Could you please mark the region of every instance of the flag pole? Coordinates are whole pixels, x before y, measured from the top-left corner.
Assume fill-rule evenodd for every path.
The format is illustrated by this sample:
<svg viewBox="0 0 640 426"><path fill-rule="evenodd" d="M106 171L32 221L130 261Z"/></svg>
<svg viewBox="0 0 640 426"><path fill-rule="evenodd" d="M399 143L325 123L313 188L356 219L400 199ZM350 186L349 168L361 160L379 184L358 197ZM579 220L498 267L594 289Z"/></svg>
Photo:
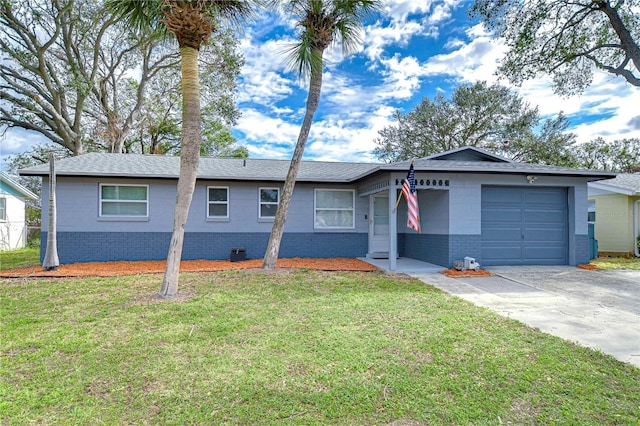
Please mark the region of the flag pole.
<svg viewBox="0 0 640 426"><path fill-rule="evenodd" d="M395 206L396 211L399 205L399 203L403 195L403 192L401 191L397 199L396 205Z"/></svg>

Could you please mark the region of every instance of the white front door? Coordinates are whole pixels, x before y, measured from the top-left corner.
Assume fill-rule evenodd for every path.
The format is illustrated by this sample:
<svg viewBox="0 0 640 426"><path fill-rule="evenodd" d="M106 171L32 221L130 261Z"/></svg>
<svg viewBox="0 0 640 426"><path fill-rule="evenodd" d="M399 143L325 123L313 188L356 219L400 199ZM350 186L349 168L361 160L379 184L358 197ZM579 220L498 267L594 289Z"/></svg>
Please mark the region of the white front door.
<svg viewBox="0 0 640 426"><path fill-rule="evenodd" d="M379 194L370 196L369 225L369 254L386 254L388 257L389 247L389 199L387 194Z"/></svg>

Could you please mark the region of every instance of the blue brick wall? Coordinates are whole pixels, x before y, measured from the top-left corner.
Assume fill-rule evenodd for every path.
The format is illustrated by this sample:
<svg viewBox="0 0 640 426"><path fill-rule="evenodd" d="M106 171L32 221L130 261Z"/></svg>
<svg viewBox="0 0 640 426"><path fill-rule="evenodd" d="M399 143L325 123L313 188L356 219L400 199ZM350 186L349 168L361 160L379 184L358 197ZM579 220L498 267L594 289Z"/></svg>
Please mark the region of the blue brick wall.
<svg viewBox="0 0 640 426"><path fill-rule="evenodd" d="M171 233L156 232L134 233L120 232L116 233L110 232L57 232L57 241L58 256L61 264L80 262L124 260L161 260L166 258L171 237ZM44 257L46 246L47 232L41 232L41 263Z"/></svg>
<svg viewBox="0 0 640 426"><path fill-rule="evenodd" d="M141 233L85 232L60 232L57 236L58 253L61 264L79 262L127 260L161 260L166 258L172 233L156 232ZM398 237L398 247L399 255L451 268L454 260L462 259L466 256L474 257L482 265L481 235L449 235L401 233ZM284 258L295 257L347 257L352 258L365 256L368 248L367 233L290 233L283 236L279 256ZM186 233L182 258L186 260L199 259L228 259L231 249L235 247L245 247L248 258L262 258L268 242L269 233ZM575 264L589 263L589 235L575 235ZM47 232L41 234L41 263L46 250Z"/></svg>
<svg viewBox="0 0 640 426"><path fill-rule="evenodd" d="M446 266L453 267L453 260L461 260L467 256L475 258L482 266L482 240L481 235L451 235L449 238L449 264Z"/></svg>
<svg viewBox="0 0 640 426"><path fill-rule="evenodd" d="M475 257L479 262L481 258L481 235L453 235L431 234L418 234L409 233L398 235L398 248L400 257L406 257L423 261L446 267L453 267L453 260L460 260L467 256Z"/></svg>
<svg viewBox="0 0 640 426"><path fill-rule="evenodd" d="M398 250L400 256L419 260L447 267L450 263L448 258L449 248L449 236L438 234L418 234L408 233L406 234L399 234L398 243Z"/></svg>
<svg viewBox="0 0 640 426"><path fill-rule="evenodd" d="M159 260L166 259L172 233L154 232L136 233L118 232L58 232L57 237L58 256L62 264L79 262L129 260ZM290 233L283 236L279 257L361 257L366 255L368 242L367 234L359 233ZM264 256L270 233L185 233L182 260L203 259L228 259L231 249L235 247L245 247L248 258L260 258ZM41 234L41 262L45 255L47 232Z"/></svg>
<svg viewBox="0 0 640 426"><path fill-rule="evenodd" d="M590 245L589 235L575 235L575 265L586 264L590 262Z"/></svg>

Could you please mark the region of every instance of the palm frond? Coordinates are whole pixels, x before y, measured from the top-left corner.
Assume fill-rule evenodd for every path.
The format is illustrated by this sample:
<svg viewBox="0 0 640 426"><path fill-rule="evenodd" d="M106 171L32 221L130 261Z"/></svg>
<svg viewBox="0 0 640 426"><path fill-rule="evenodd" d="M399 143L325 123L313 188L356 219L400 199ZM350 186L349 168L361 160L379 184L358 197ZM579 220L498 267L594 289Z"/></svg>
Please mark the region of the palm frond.
<svg viewBox="0 0 640 426"><path fill-rule="evenodd" d="M163 27L160 23L162 16L162 12L163 0L107 0L106 5L107 10L111 12L117 19L127 21L135 31L147 31L150 29L159 29Z"/></svg>
<svg viewBox="0 0 640 426"><path fill-rule="evenodd" d="M204 11L216 19L216 20L229 23L233 25L238 25L245 19L250 18L256 15L258 9L262 8L265 1L263 0L193 0L201 3Z"/></svg>
<svg viewBox="0 0 640 426"><path fill-rule="evenodd" d="M298 24L302 29L299 42L287 49L287 61L290 68L298 71L300 77L306 77L311 73L322 70L322 54L328 46L339 43L344 55L356 51L361 41L364 21L382 9L383 1L376 0L271 0L273 4L282 8L298 20Z"/></svg>
<svg viewBox="0 0 640 426"><path fill-rule="evenodd" d="M228 23L234 26L239 25L242 21L255 15L257 10L265 6L267 0L107 0L106 5L108 10L118 19L127 20L134 30L143 31L147 30L166 32L166 28L162 25L163 12L172 7L179 7L186 4L195 4L216 23Z"/></svg>

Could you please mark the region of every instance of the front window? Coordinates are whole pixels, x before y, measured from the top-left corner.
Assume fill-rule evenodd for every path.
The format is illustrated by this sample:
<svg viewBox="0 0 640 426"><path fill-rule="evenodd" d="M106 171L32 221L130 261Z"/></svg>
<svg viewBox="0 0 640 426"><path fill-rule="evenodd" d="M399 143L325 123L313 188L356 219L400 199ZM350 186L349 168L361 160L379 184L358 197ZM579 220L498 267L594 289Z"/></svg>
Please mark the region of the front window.
<svg viewBox="0 0 640 426"><path fill-rule="evenodd" d="M6 221L6 198L0 198L0 221Z"/></svg>
<svg viewBox="0 0 640 426"><path fill-rule="evenodd" d="M105 216L109 217L118 216L123 216L148 217L148 185L141 186L135 185L118 185L100 184L100 216Z"/></svg>
<svg viewBox="0 0 640 426"><path fill-rule="evenodd" d="M315 228L336 229L341 229L354 228L354 218L355 192L352 190L338 190L316 189L315 194L315 206L314 223Z"/></svg>
<svg viewBox="0 0 640 426"><path fill-rule="evenodd" d="M279 201L279 188L259 188L259 218L273 218L275 217Z"/></svg>
<svg viewBox="0 0 640 426"><path fill-rule="evenodd" d="M208 187L208 209L207 216L210 218L229 218L229 197L228 199L229 189L226 187Z"/></svg>

